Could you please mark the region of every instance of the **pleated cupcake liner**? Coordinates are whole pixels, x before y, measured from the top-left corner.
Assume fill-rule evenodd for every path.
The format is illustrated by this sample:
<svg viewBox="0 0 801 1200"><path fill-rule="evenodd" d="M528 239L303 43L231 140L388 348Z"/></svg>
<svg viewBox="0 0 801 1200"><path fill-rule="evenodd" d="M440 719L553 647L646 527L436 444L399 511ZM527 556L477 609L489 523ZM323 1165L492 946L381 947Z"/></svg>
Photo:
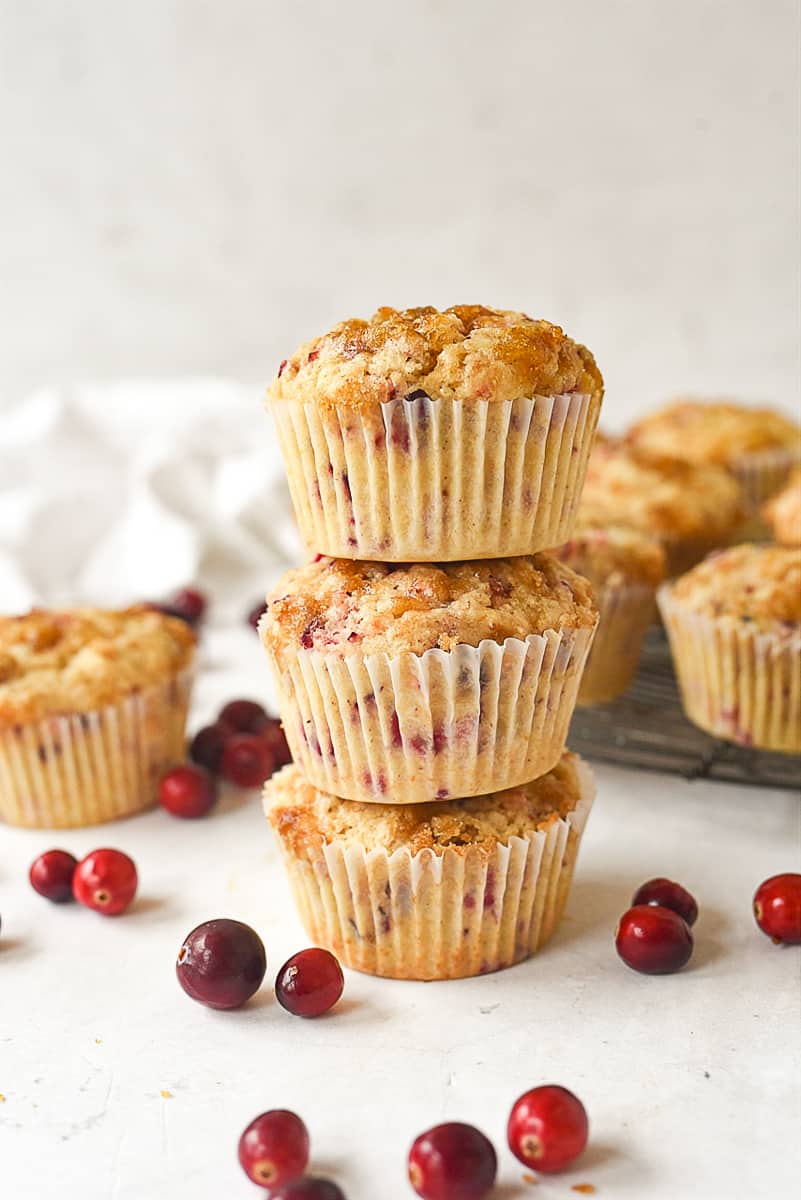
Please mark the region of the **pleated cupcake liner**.
<svg viewBox="0 0 801 1200"><path fill-rule="evenodd" d="M433 400L422 393L413 399L398 398L364 410L282 401L271 406L288 474L289 486L302 536L311 550L337 557L393 561L450 561L530 554L565 541L572 531L600 406L597 396L578 394L524 398L506 402Z"/></svg>
<svg viewBox="0 0 801 1200"><path fill-rule="evenodd" d="M790 448L777 448L740 455L731 462L730 469L741 484L749 506L757 516L761 505L779 491L788 478L793 468L799 464L798 452Z"/></svg>
<svg viewBox="0 0 801 1200"><path fill-rule="evenodd" d="M185 758L185 730L193 677L191 668L163 683L149 687L116 703L90 712L48 716L38 720L0 727L0 818L13 825L54 829L98 824L140 812L155 804L158 781L164 771Z"/></svg>
<svg viewBox="0 0 801 1200"><path fill-rule="evenodd" d="M655 587L646 584L620 583L594 588L599 611L599 621L581 681L577 702L579 706L590 706L609 702L624 693L630 685L637 671L644 637L655 616Z"/></svg>

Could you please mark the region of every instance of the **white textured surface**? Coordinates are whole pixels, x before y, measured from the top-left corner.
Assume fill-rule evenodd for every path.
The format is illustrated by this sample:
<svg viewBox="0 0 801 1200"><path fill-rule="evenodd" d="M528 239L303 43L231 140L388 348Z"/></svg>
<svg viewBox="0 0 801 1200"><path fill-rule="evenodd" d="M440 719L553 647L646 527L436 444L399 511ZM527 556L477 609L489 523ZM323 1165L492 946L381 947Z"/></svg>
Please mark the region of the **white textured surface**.
<svg viewBox="0 0 801 1200"><path fill-rule="evenodd" d="M159 812L116 826L56 835L3 830L0 875L2 1014L0 1040L0 1156L3 1195L19 1200L211 1200L256 1197L235 1161L240 1129L258 1112L273 1105L296 1108L310 1126L315 1166L338 1177L351 1200L402 1200L413 1195L404 1179L405 1152L414 1135L441 1119L467 1119L483 1127L499 1148L502 1168L497 1200L568 1200L573 1182L595 1183L599 1200L784 1200L801 1183L798 1084L801 1067L798 948L777 949L756 930L750 911L751 893L763 877L798 865L799 815L796 796L603 769L566 918L552 944L530 963L497 975L453 984L403 984L348 974L341 1010L316 1023L291 1018L272 999L269 981L286 956L305 944L287 893L282 869L254 796L234 795L206 822L180 823ZM215 1014L185 998L174 978L174 958L183 936L195 923L220 914L245 919L261 931L268 949L268 987L239 1013ZM638 883L662 872L681 879L700 899L695 958L683 973L663 978L636 975L618 962L611 942L615 921ZM506 1112L521 1090L545 1081L562 1082L583 1097L591 1116L592 1146L577 1169L531 1187L502 1144ZM34 855L53 843L82 853L97 845L117 845L133 854L141 870L141 892L133 910L114 921L76 907L51 907L27 886L26 869ZM236 693L265 695L266 669L250 630L213 636L198 694L199 718Z"/></svg>

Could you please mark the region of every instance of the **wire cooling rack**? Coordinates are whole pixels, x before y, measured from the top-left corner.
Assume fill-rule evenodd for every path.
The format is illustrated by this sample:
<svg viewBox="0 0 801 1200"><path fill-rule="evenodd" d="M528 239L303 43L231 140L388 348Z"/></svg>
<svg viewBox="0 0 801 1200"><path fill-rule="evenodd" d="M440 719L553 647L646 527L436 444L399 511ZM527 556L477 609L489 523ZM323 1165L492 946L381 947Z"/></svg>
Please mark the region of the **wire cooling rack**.
<svg viewBox="0 0 801 1200"><path fill-rule="evenodd" d="M737 746L710 736L689 722L682 711L667 639L662 629L653 627L645 640L638 675L627 693L612 703L575 710L568 741L571 748L588 758L641 769L679 774L687 779L700 778L801 791L801 756L780 754Z"/></svg>

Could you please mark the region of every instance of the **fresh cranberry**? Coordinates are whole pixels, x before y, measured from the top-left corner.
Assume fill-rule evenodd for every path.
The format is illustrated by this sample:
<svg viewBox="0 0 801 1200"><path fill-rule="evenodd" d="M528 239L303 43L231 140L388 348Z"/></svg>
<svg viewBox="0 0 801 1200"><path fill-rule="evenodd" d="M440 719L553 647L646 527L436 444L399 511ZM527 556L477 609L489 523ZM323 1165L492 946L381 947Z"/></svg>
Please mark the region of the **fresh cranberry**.
<svg viewBox="0 0 801 1200"><path fill-rule="evenodd" d="M309 1136L303 1121L294 1113L288 1110L278 1109L262 1113L250 1123L240 1137L238 1148L239 1162L250 1180L256 1184L269 1189L291 1182L301 1176L305 1170L309 1156Z"/></svg>
<svg viewBox="0 0 801 1200"><path fill-rule="evenodd" d="M412 1145L408 1160L408 1174L411 1185L423 1200L479 1200L488 1194L495 1181L497 1169L497 1158L493 1146L483 1133L471 1125L455 1122L438 1125L419 1136Z"/></svg>
<svg viewBox="0 0 801 1200"><path fill-rule="evenodd" d="M329 951L319 948L311 948L295 954L283 965L276 978L275 989L277 1001L290 1013L304 1017L317 1017L330 1010L341 997L344 986L344 976L338 960Z"/></svg>
<svg viewBox="0 0 801 1200"><path fill-rule="evenodd" d="M588 1120L586 1111L580 1100L566 1088L556 1085L544 1085L532 1089L522 1095L513 1105L507 1127L508 1145L514 1155L525 1165L544 1173L559 1171L570 1165L583 1151L588 1141Z"/></svg>
<svg viewBox="0 0 801 1200"><path fill-rule="evenodd" d="M261 736L269 748L273 756L275 767L277 769L291 762L292 756L280 721L276 718L269 718L268 724L261 732Z"/></svg>
<svg viewBox="0 0 801 1200"><path fill-rule="evenodd" d="M247 622L254 630L258 631L259 622L261 618L267 610L267 604L262 601L253 607L247 614Z"/></svg>
<svg viewBox="0 0 801 1200"><path fill-rule="evenodd" d="M72 885L74 873L77 866L77 860L71 853L54 848L38 856L31 865L29 873L30 882L35 891L54 903L62 903L73 899Z"/></svg>
<svg viewBox="0 0 801 1200"><path fill-rule="evenodd" d="M265 709L257 702L246 699L239 699L228 702L221 710L217 719L218 724L224 729L237 733L261 733L267 725L270 719Z"/></svg>
<svg viewBox="0 0 801 1200"><path fill-rule="evenodd" d="M153 607L159 611L182 620L194 628L199 624L206 610L207 602L205 595L196 588L187 587L178 590L165 600L154 604Z"/></svg>
<svg viewBox="0 0 801 1200"><path fill-rule="evenodd" d="M194 762L215 774L219 772L224 746L229 734L223 727L215 723L203 727L194 735L189 747L189 756Z"/></svg>
<svg viewBox="0 0 801 1200"><path fill-rule="evenodd" d="M259 735L242 733L233 735L226 741L220 763L220 774L228 781L238 786L246 788L259 787L274 771L274 760L268 745Z"/></svg>
<svg viewBox="0 0 801 1200"><path fill-rule="evenodd" d="M687 963L693 951L693 934L684 919L671 909L657 905L641 904L628 909L620 919L615 936L617 952L624 962L633 969L647 974L664 974L676 972Z"/></svg>
<svg viewBox="0 0 801 1200"><path fill-rule="evenodd" d="M232 919L215 919L199 925L185 938L178 955L176 969L178 980L186 993L199 1002L216 1009L231 1009L241 1007L260 988L266 969L266 956L264 946L259 936L250 926Z"/></svg>
<svg viewBox="0 0 801 1200"><path fill-rule="evenodd" d="M331 1181L317 1177L305 1177L270 1192L268 1200L346 1200L345 1194L338 1185Z"/></svg>
<svg viewBox="0 0 801 1200"><path fill-rule="evenodd" d="M194 765L183 765L171 769L161 778L158 789L158 798L161 806L175 816L182 818L199 818L207 815L216 802L217 796L213 777L204 769Z"/></svg>
<svg viewBox="0 0 801 1200"><path fill-rule="evenodd" d="M94 850L77 864L73 878L73 892L75 899L86 906L106 915L118 915L127 908L135 896L138 880L135 864L129 856L117 849L103 849Z"/></svg>
<svg viewBox="0 0 801 1200"><path fill-rule="evenodd" d="M690 927L694 924L698 915L698 908L694 897L679 884L663 877L659 877L650 880L642 885L635 894L631 902L632 906L646 904L657 905L671 909L684 919Z"/></svg>
<svg viewBox="0 0 801 1200"><path fill-rule="evenodd" d="M793 873L785 873L765 880L756 891L753 902L754 915L759 928L777 944L792 944L801 942L801 874Z"/></svg>

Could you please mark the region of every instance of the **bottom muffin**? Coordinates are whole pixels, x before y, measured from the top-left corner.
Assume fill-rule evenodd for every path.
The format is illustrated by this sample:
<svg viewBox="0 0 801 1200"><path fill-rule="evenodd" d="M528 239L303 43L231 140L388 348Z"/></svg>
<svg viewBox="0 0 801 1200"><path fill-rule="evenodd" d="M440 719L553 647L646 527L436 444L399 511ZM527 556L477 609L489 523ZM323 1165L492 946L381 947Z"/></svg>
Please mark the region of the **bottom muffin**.
<svg viewBox="0 0 801 1200"><path fill-rule="evenodd" d="M498 970L528 958L553 934L568 896L582 832L594 797L594 780L586 764L568 751L554 769L534 782L490 795L409 806L344 801L313 788L292 764L265 784L265 812L278 838L301 917L311 940L335 953L346 966L384 977L427 980L460 978Z"/></svg>

